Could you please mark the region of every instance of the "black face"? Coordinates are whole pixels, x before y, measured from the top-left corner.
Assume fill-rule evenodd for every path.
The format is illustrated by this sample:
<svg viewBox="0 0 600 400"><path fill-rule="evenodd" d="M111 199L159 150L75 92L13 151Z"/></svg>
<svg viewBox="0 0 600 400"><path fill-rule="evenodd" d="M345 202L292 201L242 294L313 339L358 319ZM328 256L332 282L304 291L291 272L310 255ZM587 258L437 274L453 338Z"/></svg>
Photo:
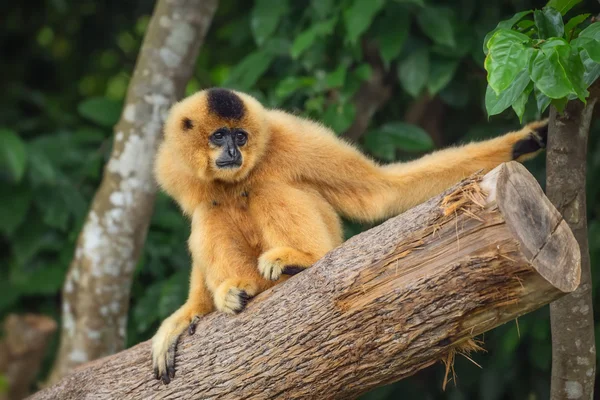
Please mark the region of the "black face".
<svg viewBox="0 0 600 400"><path fill-rule="evenodd" d="M242 166L242 156L239 148L245 145L247 141L247 134L244 130L237 128L230 129L225 127L217 130L208 138L213 145L223 148L221 154L216 161L217 168L236 168Z"/></svg>

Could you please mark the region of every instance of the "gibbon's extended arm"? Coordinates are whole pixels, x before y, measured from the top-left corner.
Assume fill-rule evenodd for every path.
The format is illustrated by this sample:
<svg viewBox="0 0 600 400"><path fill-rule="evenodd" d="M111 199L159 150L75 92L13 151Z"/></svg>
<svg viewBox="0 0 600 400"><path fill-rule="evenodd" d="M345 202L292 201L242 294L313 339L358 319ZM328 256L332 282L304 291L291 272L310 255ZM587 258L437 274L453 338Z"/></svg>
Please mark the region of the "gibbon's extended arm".
<svg viewBox="0 0 600 400"><path fill-rule="evenodd" d="M379 166L352 147L328 133L326 129L310 122L300 123L314 125L321 131L319 135L308 134L309 140L305 140L303 144L301 172L303 179L310 182L334 207L339 213L349 218L360 221L377 221L399 214L441 192L457 182L480 170L487 172L503 162L514 160L523 161L532 157L545 146L547 134L547 121L531 123L517 131L492 139L438 151L411 162Z"/></svg>

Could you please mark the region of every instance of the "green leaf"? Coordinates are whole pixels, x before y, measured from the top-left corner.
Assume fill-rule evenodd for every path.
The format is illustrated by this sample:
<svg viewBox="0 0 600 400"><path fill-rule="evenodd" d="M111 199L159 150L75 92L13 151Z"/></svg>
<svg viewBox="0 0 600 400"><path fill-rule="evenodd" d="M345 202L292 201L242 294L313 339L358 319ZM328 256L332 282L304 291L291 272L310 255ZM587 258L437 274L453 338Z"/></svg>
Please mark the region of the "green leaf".
<svg viewBox="0 0 600 400"><path fill-rule="evenodd" d="M437 7L429 6L420 10L420 11L417 15L417 20L423 32L436 43L454 48L456 47L455 34L455 23L452 12L448 9L443 7Z"/></svg>
<svg viewBox="0 0 600 400"><path fill-rule="evenodd" d="M580 32L579 37L588 37L596 40L600 40L600 22L594 22L586 28Z"/></svg>
<svg viewBox="0 0 600 400"><path fill-rule="evenodd" d="M528 43L530 39L525 35L506 29L500 29L488 40L489 50L485 60L484 66L487 71L488 84L498 94L510 86L517 76L522 71L529 65L532 51L532 49L525 47L524 43Z"/></svg>
<svg viewBox="0 0 600 400"><path fill-rule="evenodd" d="M275 31L281 19L286 13L288 10L288 4L287 0L279 0L274 2L270 0L256 0L254 7L251 14L251 28L256 42L258 46L262 45Z"/></svg>
<svg viewBox="0 0 600 400"><path fill-rule="evenodd" d="M581 51L580 56L584 67L584 71L583 80L586 86L588 87L593 83L600 77L600 64L592 60L586 51Z"/></svg>
<svg viewBox="0 0 600 400"><path fill-rule="evenodd" d="M376 36L383 61L386 67L387 68L391 62L399 56L407 39L410 26L410 19L408 13L398 13L386 12L379 24Z"/></svg>
<svg viewBox="0 0 600 400"><path fill-rule="evenodd" d="M385 0L353 0L352 5L344 11L344 20L349 41L353 44L356 44L361 35L364 33L371 24L374 18L382 8L385 3Z"/></svg>
<svg viewBox="0 0 600 400"><path fill-rule="evenodd" d="M331 12L333 8L334 2L334 0L311 0L311 2L310 7L315 10L316 13L319 19L322 19L328 16Z"/></svg>
<svg viewBox="0 0 600 400"><path fill-rule="evenodd" d="M542 10L535 10L534 15L534 19L538 32L539 38L546 39L553 37L562 37L564 34L564 28L562 16L557 10L551 7L546 7Z"/></svg>
<svg viewBox="0 0 600 400"><path fill-rule="evenodd" d="M355 76L361 80L362 81L364 81L370 79L372 75L372 67L367 63L363 63L358 66L358 67L354 69L353 74Z"/></svg>
<svg viewBox="0 0 600 400"><path fill-rule="evenodd" d="M316 39L329 35L333 32L337 20L334 18L329 20L317 23L297 36L291 48L291 55L293 59L297 59L305 50L312 46Z"/></svg>
<svg viewBox="0 0 600 400"><path fill-rule="evenodd" d="M30 206L32 198L32 194L27 188L20 186L13 186L4 184L0 186L0 232L8 236L13 234L17 227L21 225L24 221Z"/></svg>
<svg viewBox="0 0 600 400"><path fill-rule="evenodd" d="M234 67L225 83L225 86L232 87L243 91L247 91L251 89L257 81L266 71L270 66L274 58L275 57L271 54L270 54L260 50L248 55Z"/></svg>
<svg viewBox="0 0 600 400"><path fill-rule="evenodd" d="M18 135L14 131L0 128L0 168L7 170L10 176L14 182L19 182L23 177L27 163L27 156L26 145Z"/></svg>
<svg viewBox="0 0 600 400"><path fill-rule="evenodd" d="M518 117L520 122L522 123L523 117L528 100L533 89L533 82L530 81L526 88L517 99L513 102L512 107Z"/></svg>
<svg viewBox="0 0 600 400"><path fill-rule="evenodd" d="M356 112L355 106L350 103L339 103L335 104L331 104L322 115L323 123L331 128L336 133L340 134L346 131L352 124L354 120Z"/></svg>
<svg viewBox="0 0 600 400"><path fill-rule="evenodd" d="M556 39L544 43L541 48L542 51L538 51L531 65L531 77L540 91L552 99L560 99L574 93L580 100L584 101L588 94L583 78L585 69L581 59L578 53L562 40Z"/></svg>
<svg viewBox="0 0 600 400"><path fill-rule="evenodd" d="M600 64L600 41L596 40L589 37L580 37L572 42L572 46L581 49L585 50L591 59L596 62Z"/></svg>
<svg viewBox="0 0 600 400"><path fill-rule="evenodd" d="M429 77L427 84L429 94L433 96L446 87L446 86L452 79L459 64L459 60L453 59L438 59L440 60L433 59L431 63Z"/></svg>
<svg viewBox="0 0 600 400"><path fill-rule="evenodd" d="M574 17L569 20L565 26L565 34L567 35L567 39L571 37L573 33L572 31L579 25L587 19L591 14L587 13L588 14L582 14Z"/></svg>
<svg viewBox="0 0 600 400"><path fill-rule="evenodd" d="M301 77L291 76L283 79L276 87L274 93L281 100L285 99L294 93L301 89L313 86L316 84L316 79L313 77Z"/></svg>
<svg viewBox="0 0 600 400"><path fill-rule="evenodd" d="M540 91L537 87L534 87L534 94L536 99L537 107L541 115L543 113L550 104L551 103L551 99Z"/></svg>
<svg viewBox="0 0 600 400"><path fill-rule="evenodd" d="M429 54L427 49L423 48L415 51L405 60L398 65L398 76L401 84L405 91L414 97L417 97L421 92L425 86L429 73Z"/></svg>
<svg viewBox="0 0 600 400"><path fill-rule="evenodd" d="M486 91L485 104L488 117L499 114L508 108L512 106L527 87L530 81L530 77L527 70L522 70L506 89L497 94L488 84Z"/></svg>
<svg viewBox="0 0 600 400"><path fill-rule="evenodd" d="M583 0L551 0L547 3L546 7L551 7L557 10L560 14L564 15L573 7L577 4L581 2Z"/></svg>
<svg viewBox="0 0 600 400"><path fill-rule="evenodd" d="M338 88L343 86L346 78L347 67L341 63L337 69L327 75L325 78L326 88Z"/></svg>
<svg viewBox="0 0 600 400"><path fill-rule="evenodd" d="M38 150L36 146L29 146L29 174L31 182L35 185L45 184L50 185L55 185L57 177L57 172L51 161L49 159L44 152Z"/></svg>
<svg viewBox="0 0 600 400"><path fill-rule="evenodd" d="M103 97L92 97L83 101L79 104L77 109L80 115L97 124L106 127L113 127L118 121L121 113L122 105L120 102Z"/></svg>

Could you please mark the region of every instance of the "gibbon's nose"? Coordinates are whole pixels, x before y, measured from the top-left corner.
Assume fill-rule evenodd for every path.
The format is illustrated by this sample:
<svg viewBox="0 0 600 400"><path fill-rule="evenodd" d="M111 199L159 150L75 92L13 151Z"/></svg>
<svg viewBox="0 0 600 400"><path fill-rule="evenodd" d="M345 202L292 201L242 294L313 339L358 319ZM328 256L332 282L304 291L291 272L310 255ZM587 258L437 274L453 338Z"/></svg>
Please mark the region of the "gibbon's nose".
<svg viewBox="0 0 600 400"><path fill-rule="evenodd" d="M233 159L236 159L239 155L239 153L236 147L230 147L228 148L228 152L229 156Z"/></svg>

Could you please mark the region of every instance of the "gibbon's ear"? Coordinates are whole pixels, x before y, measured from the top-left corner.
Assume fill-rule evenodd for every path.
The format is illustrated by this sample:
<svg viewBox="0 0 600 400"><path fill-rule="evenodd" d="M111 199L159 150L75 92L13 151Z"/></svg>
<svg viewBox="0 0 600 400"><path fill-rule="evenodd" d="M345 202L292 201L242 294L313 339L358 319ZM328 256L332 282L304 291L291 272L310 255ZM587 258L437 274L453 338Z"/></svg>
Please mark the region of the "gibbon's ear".
<svg viewBox="0 0 600 400"><path fill-rule="evenodd" d="M183 130L186 131L191 129L195 126L194 125L190 118L185 117L187 118L183 118L181 125Z"/></svg>
<svg viewBox="0 0 600 400"><path fill-rule="evenodd" d="M546 148L548 132L548 120L533 123L526 127L531 130L530 135L526 138L519 141L513 146L513 159L516 160L520 157L529 154L537 152L539 150Z"/></svg>
<svg viewBox="0 0 600 400"><path fill-rule="evenodd" d="M209 89L207 93L208 107L208 111L224 119L241 120L245 114L245 107L242 100L238 95L231 91L226 89L214 88L216 89Z"/></svg>

